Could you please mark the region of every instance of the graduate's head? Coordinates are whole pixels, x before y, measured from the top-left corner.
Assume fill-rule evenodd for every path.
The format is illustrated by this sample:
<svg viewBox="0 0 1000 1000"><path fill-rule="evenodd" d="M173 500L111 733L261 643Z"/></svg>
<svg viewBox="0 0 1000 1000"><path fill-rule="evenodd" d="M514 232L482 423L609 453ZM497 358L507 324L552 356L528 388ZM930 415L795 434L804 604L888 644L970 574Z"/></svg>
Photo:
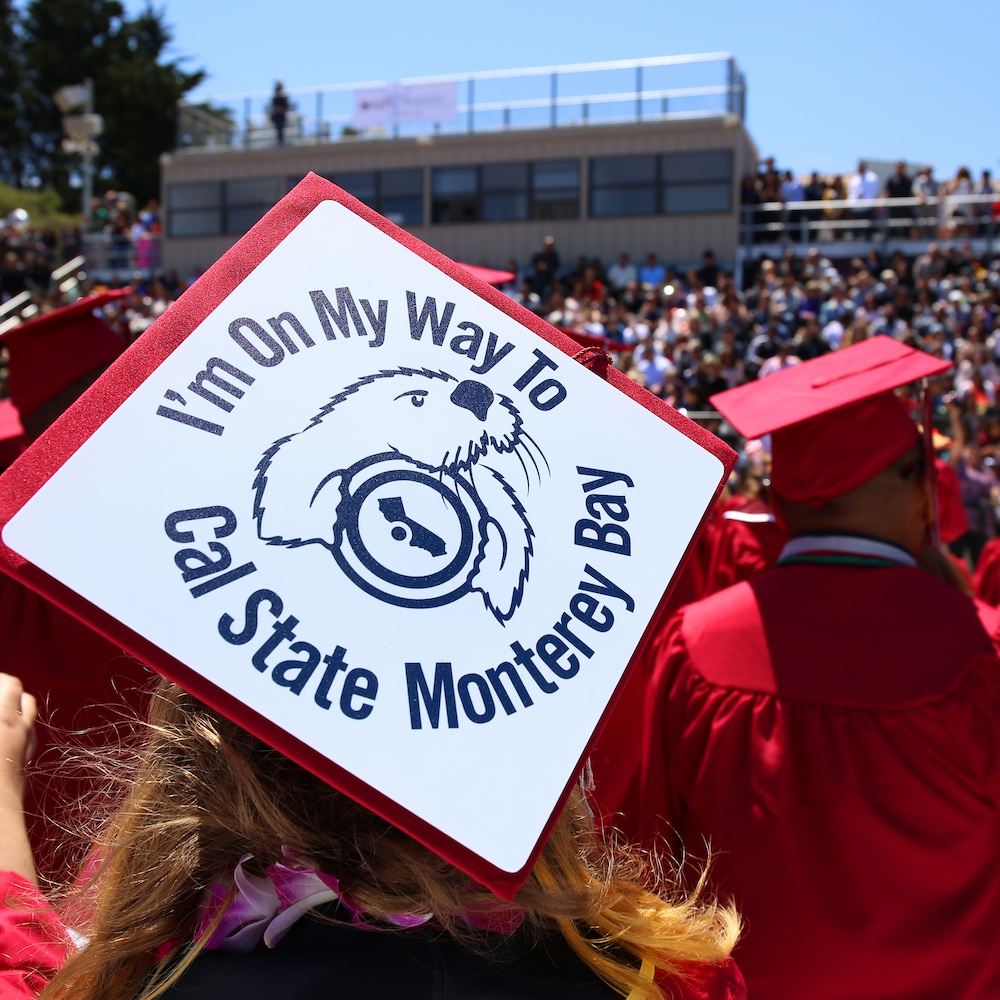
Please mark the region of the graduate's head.
<svg viewBox="0 0 1000 1000"><path fill-rule="evenodd" d="M819 504L796 502L776 494L780 513L792 536L831 533L844 533L868 536L892 542L919 558L934 517L932 469L928 466L923 442L919 440L882 469L851 490L828 498Z"/></svg>
<svg viewBox="0 0 1000 1000"><path fill-rule="evenodd" d="M934 513L930 498L930 482L919 431L907 405L892 390L948 368L949 363L902 345L886 337L878 337L712 397L712 401L737 429L749 437L770 433L772 444L771 487L792 534L846 531L883 538L918 553Z"/></svg>
<svg viewBox="0 0 1000 1000"><path fill-rule="evenodd" d="M646 1000L663 1000L664 992L639 971L644 963L672 972L688 962L721 961L735 944L739 922L732 908L721 909L700 899L702 882L688 898L661 899L648 890L657 875L639 855L609 846L597 832L582 792L575 788L555 824L530 876L511 902L503 901L427 848L170 682L161 681L154 693L126 795L97 838L94 856L102 861L91 885L83 887L79 929L90 943L72 956L45 993L52 1000L152 1000L164 993L199 952L216 926L210 925L199 938L200 901L248 855L242 871L262 878L269 866L289 863L334 877L369 930L402 933L401 917L432 915L431 929L472 950L489 951L515 927L530 940L558 933L589 967L622 994Z"/></svg>

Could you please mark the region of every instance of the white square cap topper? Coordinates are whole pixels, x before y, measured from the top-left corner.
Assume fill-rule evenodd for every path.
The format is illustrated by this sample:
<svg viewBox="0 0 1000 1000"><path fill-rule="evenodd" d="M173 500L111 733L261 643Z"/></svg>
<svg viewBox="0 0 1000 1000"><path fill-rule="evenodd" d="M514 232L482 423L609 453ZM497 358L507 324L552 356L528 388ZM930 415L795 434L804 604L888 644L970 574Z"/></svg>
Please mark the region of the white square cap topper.
<svg viewBox="0 0 1000 1000"><path fill-rule="evenodd" d="M0 518L7 567L159 670L503 895L512 895L525 879L670 579L731 466L732 452L610 368L607 381L566 355L576 344L325 181L310 175L167 312L51 431L22 461L19 477L0 479Z"/></svg>

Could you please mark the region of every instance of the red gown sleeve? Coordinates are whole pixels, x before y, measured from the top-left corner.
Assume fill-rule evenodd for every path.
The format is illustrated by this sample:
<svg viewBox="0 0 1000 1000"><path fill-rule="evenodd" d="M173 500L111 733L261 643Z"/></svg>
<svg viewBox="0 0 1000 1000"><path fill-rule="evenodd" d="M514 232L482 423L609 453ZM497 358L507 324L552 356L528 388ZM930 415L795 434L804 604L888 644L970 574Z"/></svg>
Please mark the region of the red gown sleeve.
<svg viewBox="0 0 1000 1000"><path fill-rule="evenodd" d="M0 872L0 1000L19 1000L37 997L64 962L71 948L66 931L57 915L35 887L13 872Z"/></svg>
<svg viewBox="0 0 1000 1000"><path fill-rule="evenodd" d="M674 784L669 778L666 757L662 752L666 697L675 674L687 661L687 651L683 636L684 611L682 609L668 624L658 637L649 652L651 665L644 709L641 766L637 802L637 816L632 817L634 827L639 831L638 841L648 847L655 842L672 841L675 829L680 825L682 802L673 792Z"/></svg>
<svg viewBox="0 0 1000 1000"><path fill-rule="evenodd" d="M982 600L994 607L1000 606L1000 540L993 540L984 547L975 570L974 585L975 594Z"/></svg>

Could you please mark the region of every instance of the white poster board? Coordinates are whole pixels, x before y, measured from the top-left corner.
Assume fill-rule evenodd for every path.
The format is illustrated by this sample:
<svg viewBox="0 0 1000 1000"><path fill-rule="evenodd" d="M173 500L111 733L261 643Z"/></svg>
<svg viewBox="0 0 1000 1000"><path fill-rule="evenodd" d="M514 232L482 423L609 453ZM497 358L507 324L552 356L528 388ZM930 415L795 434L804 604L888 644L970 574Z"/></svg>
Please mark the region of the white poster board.
<svg viewBox="0 0 1000 1000"><path fill-rule="evenodd" d="M336 200L320 202L53 473L2 529L3 544L300 743L502 873L517 873L527 866L655 609L726 471L721 459Z"/></svg>

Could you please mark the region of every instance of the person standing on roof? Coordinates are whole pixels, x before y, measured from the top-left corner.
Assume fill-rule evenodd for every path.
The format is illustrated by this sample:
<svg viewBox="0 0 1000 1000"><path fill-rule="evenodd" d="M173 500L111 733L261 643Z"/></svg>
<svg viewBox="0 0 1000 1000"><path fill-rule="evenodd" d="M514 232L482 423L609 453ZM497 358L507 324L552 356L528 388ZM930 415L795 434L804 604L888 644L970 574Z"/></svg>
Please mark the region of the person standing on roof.
<svg viewBox="0 0 1000 1000"><path fill-rule="evenodd" d="M286 121L290 106L289 98L282 81L278 80L275 85L270 104L269 116L276 132L278 146L284 145L284 134Z"/></svg>

